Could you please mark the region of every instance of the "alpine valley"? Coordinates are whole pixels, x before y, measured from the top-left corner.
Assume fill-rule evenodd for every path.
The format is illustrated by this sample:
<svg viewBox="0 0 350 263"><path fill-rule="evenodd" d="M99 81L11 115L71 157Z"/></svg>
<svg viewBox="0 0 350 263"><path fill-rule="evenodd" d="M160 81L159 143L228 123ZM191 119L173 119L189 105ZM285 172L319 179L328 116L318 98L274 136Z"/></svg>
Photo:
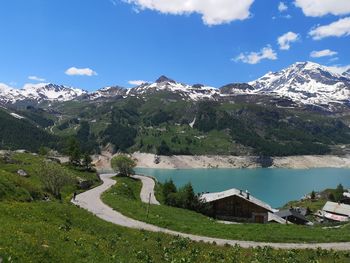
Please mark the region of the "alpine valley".
<svg viewBox="0 0 350 263"><path fill-rule="evenodd" d="M4 85L0 85L0 148L37 150L42 146L60 150L69 137L77 137L83 152L97 153L104 149L113 151L154 153L160 155L228 155L273 156L308 155L322 155L327 154L346 155L350 144L350 72L337 73L325 66L310 62L300 62L278 72L271 72L256 80L248 83L232 83L219 88L210 87L201 84L187 85L162 76L153 83L146 83L130 89L117 86L103 88L94 92L48 83L29 85L20 90Z"/></svg>

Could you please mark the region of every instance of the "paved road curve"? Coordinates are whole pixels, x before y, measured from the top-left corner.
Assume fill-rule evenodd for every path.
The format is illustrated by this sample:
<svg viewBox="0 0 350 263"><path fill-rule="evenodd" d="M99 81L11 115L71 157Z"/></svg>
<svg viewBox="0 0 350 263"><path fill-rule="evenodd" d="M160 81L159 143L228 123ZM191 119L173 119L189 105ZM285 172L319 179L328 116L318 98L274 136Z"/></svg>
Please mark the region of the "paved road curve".
<svg viewBox="0 0 350 263"><path fill-rule="evenodd" d="M140 194L141 201L145 203L149 203L156 205L160 205L160 203L156 200L154 192L155 182L152 178L144 176L137 175L133 175L132 177L141 181L142 183L142 188Z"/></svg>
<svg viewBox="0 0 350 263"><path fill-rule="evenodd" d="M114 210L102 202L100 198L101 194L104 192L117 182L111 178L115 175L113 174L103 174L100 176L103 183L102 185L78 195L73 203L89 211L104 220L125 227L136 229L141 229L154 232L160 232L172 235L181 236L196 241L203 241L209 243L214 242L219 245L224 245L226 244L233 245L237 244L244 248L262 246L269 246L274 248L289 249L304 249L309 248L313 249L318 248L340 250L350 250L350 242L338 243L317 243L313 244L293 243L278 243L256 242L250 241L230 240L187 234L174 231L159 227L139 221L129 218Z"/></svg>

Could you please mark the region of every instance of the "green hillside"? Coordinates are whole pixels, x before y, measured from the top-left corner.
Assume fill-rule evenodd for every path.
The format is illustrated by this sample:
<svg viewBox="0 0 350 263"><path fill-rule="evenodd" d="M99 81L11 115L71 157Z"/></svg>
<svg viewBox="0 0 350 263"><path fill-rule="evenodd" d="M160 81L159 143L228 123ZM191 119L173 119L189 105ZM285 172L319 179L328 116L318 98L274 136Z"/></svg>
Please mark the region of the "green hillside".
<svg viewBox="0 0 350 263"><path fill-rule="evenodd" d="M1 148L37 150L41 145L64 152L64 146L56 146L61 142L67 141L67 137L77 137L83 152L98 153L103 146L113 144L114 151L133 152L138 151L163 155L249 155L272 156L339 154L346 154L350 141L349 117L346 112L341 114L326 112L317 108L300 106L284 107L267 96L237 96L217 101L194 101L184 100L180 95L165 91L160 91L155 93L132 97L123 98L119 97L93 101L80 101L58 102L49 104L45 103L36 107L21 108L17 112L26 119L17 119L0 110L0 121L7 124L0 127Z"/></svg>
<svg viewBox="0 0 350 263"><path fill-rule="evenodd" d="M0 149L24 149L30 151L37 152L40 146L46 146L51 148L55 148L59 140L57 137L51 134L39 127L34 123L28 119L17 119L10 115L4 110L0 110ZM35 117L38 119L40 117Z"/></svg>
<svg viewBox="0 0 350 263"><path fill-rule="evenodd" d="M78 171L71 167L58 164L54 164L56 169L62 169L70 179L63 190L62 201L58 200L48 192L44 187L38 173L45 160L41 157L34 156L29 154L11 154L4 156L0 154L0 262L117 262L129 263L172 262L283 262L348 262L350 256L348 252L342 252L318 250L277 250L267 247L252 249L244 249L237 246L233 247L191 242L187 239L161 234L123 228L104 221L84 210L76 207L69 202L73 192L79 189L74 179L81 178L94 181L96 186L98 179L94 173ZM21 177L16 173L20 168L28 172L28 177ZM49 199L42 198L48 195Z"/></svg>
<svg viewBox="0 0 350 263"><path fill-rule="evenodd" d="M339 117L334 114L329 114L304 108L283 108L267 100L258 102L238 97L229 101L208 101L196 102L183 100L175 95L164 92L159 92L142 98L132 97L99 102L84 102L80 104L76 102L62 103L53 106L62 116L61 121L57 122L53 130L57 135L73 135L78 133L82 121L87 122L96 141L100 146L112 143L115 147L115 151L121 150L129 152L138 151L168 155L177 154L198 155L202 154L239 155L253 155L276 156L318 154L328 154L341 145L350 144L350 128L345 124L346 116Z"/></svg>

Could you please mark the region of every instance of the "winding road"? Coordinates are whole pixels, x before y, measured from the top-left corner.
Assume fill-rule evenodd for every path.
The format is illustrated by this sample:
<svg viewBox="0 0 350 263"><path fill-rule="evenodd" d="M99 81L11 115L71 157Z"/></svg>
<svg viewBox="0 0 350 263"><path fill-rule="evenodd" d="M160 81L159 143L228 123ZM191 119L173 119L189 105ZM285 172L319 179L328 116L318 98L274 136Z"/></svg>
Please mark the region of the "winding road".
<svg viewBox="0 0 350 263"><path fill-rule="evenodd" d="M145 203L149 203L155 205L160 205L160 203L156 200L154 192L155 185L155 181L151 178L146 176L134 175L133 174L132 178L139 180L142 182L142 188L140 194L141 201Z"/></svg>
<svg viewBox="0 0 350 263"><path fill-rule="evenodd" d="M76 205L87 210L102 219L120 226L136 229L156 232L160 232L172 235L179 236L191 239L193 241L211 243L215 242L218 245L238 245L244 248L269 246L273 248L282 249L315 249L317 248L339 250L350 250L350 242L336 243L313 243L309 244L303 243L279 243L257 242L251 241L231 240L201 236L183 233L159 227L127 217L103 203L100 195L114 185L117 182L111 178L115 176L115 174L101 174L100 176L103 184L95 188L78 195L72 202ZM152 184L149 180L154 181L148 177L137 176L144 184L141 191L141 200L148 202L149 194L150 192L153 197L151 201L159 204L155 198L153 193L154 183Z"/></svg>

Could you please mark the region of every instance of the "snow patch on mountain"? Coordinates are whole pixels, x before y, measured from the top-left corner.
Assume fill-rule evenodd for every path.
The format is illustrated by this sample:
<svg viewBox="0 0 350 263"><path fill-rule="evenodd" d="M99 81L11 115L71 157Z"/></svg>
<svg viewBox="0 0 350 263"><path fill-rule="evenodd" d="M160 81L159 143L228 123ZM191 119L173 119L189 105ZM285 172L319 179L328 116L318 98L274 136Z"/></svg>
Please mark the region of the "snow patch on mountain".
<svg viewBox="0 0 350 263"><path fill-rule="evenodd" d="M107 87L100 89L95 92L90 93L88 96L90 100L94 100L108 98L112 98L118 96L124 96L126 95L128 90L124 88L118 86L115 86L111 87Z"/></svg>
<svg viewBox="0 0 350 263"><path fill-rule="evenodd" d="M193 85L189 85L177 82L168 78L164 76L162 76L156 80L156 82L150 84L146 83L136 87L130 89L129 93L136 95L143 95L157 92L162 91L166 91L180 95L183 99L187 99L195 101L207 99L215 99L220 94L219 90L213 87L203 85L199 84Z"/></svg>
<svg viewBox="0 0 350 263"><path fill-rule="evenodd" d="M27 100L39 102L46 101L68 101L76 99L96 101L97 100L132 97L139 97L144 98L162 91L169 92L169 99L176 99L180 98L184 100L198 101L203 100L220 100L221 97L226 100L233 96L244 95L267 95L284 98L289 98L298 104L327 105L331 103L345 104L349 105L350 93L350 69L340 75L329 67L324 66L311 62L298 62L285 69L278 72L270 72L257 80L247 83L234 83L226 85L220 88L216 88L199 84L189 85L178 82L165 76L161 76L153 83L144 83L138 86L128 89L117 86L111 86L89 93L83 90L49 83L27 84L21 89L16 89L4 84L0 84L0 104L14 103Z"/></svg>
<svg viewBox="0 0 350 263"><path fill-rule="evenodd" d="M350 78L350 67L347 71L343 72L343 74L342 75L348 78Z"/></svg>
<svg viewBox="0 0 350 263"><path fill-rule="evenodd" d="M61 85L57 85L49 83L40 83L38 84L25 84L22 89L18 89L10 87L4 84L0 84L0 102L5 104L10 103L15 103L19 101L30 100L39 102L44 101L69 101L75 99L80 96L88 93L83 90L65 86Z"/></svg>
<svg viewBox="0 0 350 263"><path fill-rule="evenodd" d="M333 72L326 67L312 62L298 62L289 67L278 72L270 72L264 76L257 80L249 83L255 90L256 94L274 94L278 96L291 98L292 100L306 104L322 105L332 103L341 103L348 102L350 97L350 79L342 75Z"/></svg>
<svg viewBox="0 0 350 263"><path fill-rule="evenodd" d="M22 116L15 113L11 113L9 114L15 118L19 119L23 119L26 118Z"/></svg>

